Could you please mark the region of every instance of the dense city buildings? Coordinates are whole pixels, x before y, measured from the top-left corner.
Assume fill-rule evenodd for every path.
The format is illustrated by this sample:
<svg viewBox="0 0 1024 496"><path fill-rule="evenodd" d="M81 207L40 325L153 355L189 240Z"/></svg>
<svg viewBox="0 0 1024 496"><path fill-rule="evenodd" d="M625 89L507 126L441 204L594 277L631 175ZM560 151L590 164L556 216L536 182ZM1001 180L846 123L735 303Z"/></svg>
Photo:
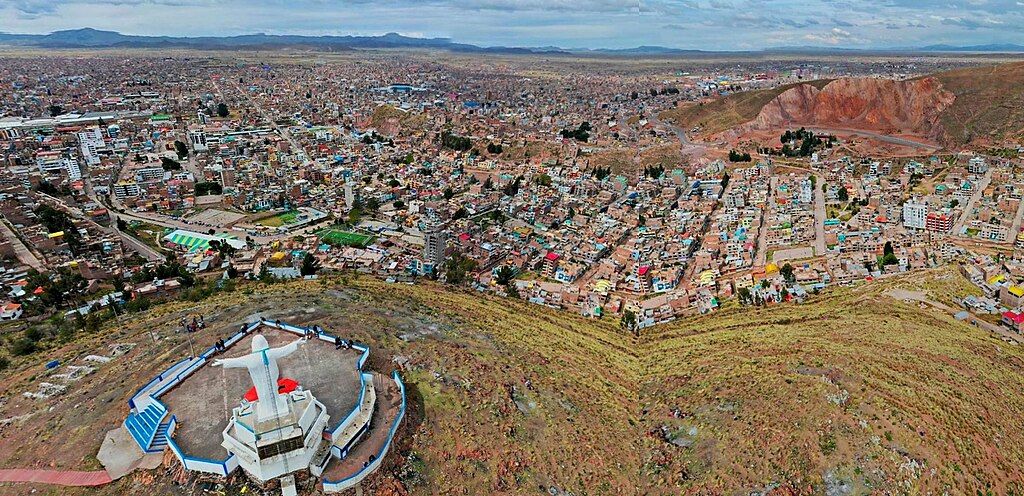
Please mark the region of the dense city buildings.
<svg viewBox="0 0 1024 496"><path fill-rule="evenodd" d="M640 328L715 309L733 296L746 303L774 303L827 287L936 265L969 252L972 244L1020 250L1024 183L1014 143L1009 154L947 153L912 142L902 153L865 153L858 135L793 128L737 143L697 143L701 128L681 129L658 117L662 110L705 104L733 92L776 87L802 79L838 75L879 75L887 66L763 63L726 67L704 64L666 75L659 72L601 70L532 77L521 63L477 68L404 57L229 65L214 57L192 55L161 58L47 58L45 75L29 59L9 58L0 70L12 83L0 93L4 236L6 305L33 305L39 273L78 273L96 291L115 282L138 295L163 294L178 281L224 277L272 278L315 277L319 271L356 270L394 281L428 276L598 318L616 319ZM889 72L886 76L900 80L913 72Z"/></svg>

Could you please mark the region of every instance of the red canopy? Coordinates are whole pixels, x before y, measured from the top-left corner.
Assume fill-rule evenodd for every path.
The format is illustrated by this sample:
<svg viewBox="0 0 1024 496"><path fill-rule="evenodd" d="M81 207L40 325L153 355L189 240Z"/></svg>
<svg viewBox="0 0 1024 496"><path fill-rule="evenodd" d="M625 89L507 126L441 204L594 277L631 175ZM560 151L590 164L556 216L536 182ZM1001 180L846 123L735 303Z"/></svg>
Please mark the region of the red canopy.
<svg viewBox="0 0 1024 496"><path fill-rule="evenodd" d="M293 391L300 385L297 381L287 378L281 378L278 382L278 393L288 393ZM244 394L244 399L250 402L254 402L259 398L254 385Z"/></svg>

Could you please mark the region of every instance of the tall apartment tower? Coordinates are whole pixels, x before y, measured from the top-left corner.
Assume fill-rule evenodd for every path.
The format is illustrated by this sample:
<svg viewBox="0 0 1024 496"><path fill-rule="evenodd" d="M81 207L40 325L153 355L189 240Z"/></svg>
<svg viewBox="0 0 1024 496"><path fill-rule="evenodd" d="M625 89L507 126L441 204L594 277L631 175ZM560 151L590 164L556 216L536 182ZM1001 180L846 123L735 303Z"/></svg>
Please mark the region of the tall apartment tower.
<svg viewBox="0 0 1024 496"><path fill-rule="evenodd" d="M355 198L351 179L347 179L344 184L344 198L347 208L354 208Z"/></svg>
<svg viewBox="0 0 1024 496"><path fill-rule="evenodd" d="M447 241L445 233L439 230L434 231L430 231L425 234L425 241L423 255L423 262L431 267L431 269L435 269L443 264L446 255Z"/></svg>

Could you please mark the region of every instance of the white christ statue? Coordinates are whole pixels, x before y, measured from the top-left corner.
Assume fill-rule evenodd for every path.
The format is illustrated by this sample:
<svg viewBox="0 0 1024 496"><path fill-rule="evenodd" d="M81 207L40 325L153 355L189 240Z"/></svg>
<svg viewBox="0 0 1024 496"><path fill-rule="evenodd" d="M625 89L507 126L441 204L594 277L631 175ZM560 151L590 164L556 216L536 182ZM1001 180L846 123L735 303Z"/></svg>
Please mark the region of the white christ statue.
<svg viewBox="0 0 1024 496"><path fill-rule="evenodd" d="M252 339L252 353L241 357L214 360L213 366L222 366L226 368L246 368L255 387L258 398L256 402L257 410L257 419L263 420L275 418L287 413L287 402L280 401L281 396L278 391L279 370L277 360L295 352L305 339L300 339L282 347L270 348L267 340L263 335L257 334Z"/></svg>

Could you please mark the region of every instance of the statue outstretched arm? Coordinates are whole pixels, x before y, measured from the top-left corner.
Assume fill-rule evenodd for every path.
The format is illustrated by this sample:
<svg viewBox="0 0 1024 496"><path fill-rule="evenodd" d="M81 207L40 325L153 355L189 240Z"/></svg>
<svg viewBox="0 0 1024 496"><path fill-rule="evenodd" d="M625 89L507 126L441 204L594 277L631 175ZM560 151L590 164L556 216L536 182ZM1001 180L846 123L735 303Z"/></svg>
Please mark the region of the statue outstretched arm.
<svg viewBox="0 0 1024 496"><path fill-rule="evenodd" d="M304 337L278 348L274 348L267 351L268 356L274 359L279 359L296 351L300 345L301 345L306 341Z"/></svg>
<svg viewBox="0 0 1024 496"><path fill-rule="evenodd" d="M225 368L247 368L251 365L252 359L248 356L243 356L243 357L219 359L214 360L212 366L221 366Z"/></svg>

